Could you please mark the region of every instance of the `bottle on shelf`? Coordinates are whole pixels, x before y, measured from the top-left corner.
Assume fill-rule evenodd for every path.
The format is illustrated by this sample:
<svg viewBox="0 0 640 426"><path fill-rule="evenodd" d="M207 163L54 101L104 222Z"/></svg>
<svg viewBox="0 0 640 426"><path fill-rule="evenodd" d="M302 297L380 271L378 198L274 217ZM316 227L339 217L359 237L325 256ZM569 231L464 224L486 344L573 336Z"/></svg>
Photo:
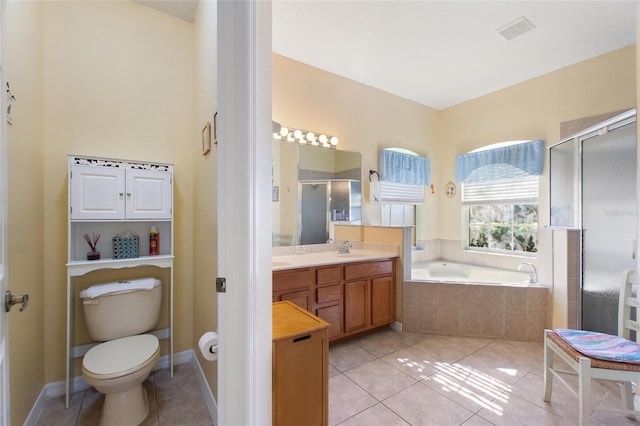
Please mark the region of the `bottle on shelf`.
<svg viewBox="0 0 640 426"><path fill-rule="evenodd" d="M159 233L155 225L152 225L150 230L149 237L149 252L150 256L155 256L159 255L159 248L160 244L159 239Z"/></svg>

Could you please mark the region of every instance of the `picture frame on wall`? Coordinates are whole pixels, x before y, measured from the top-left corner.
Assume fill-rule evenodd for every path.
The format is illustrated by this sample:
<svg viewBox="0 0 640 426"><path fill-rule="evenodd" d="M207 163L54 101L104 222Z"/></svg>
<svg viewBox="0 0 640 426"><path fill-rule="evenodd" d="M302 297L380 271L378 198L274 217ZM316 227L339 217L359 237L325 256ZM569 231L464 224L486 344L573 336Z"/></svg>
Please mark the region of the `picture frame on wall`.
<svg viewBox="0 0 640 426"><path fill-rule="evenodd" d="M203 155L207 155L210 152L211 148L211 126L210 122L207 121L205 125L202 130L202 149Z"/></svg>
<svg viewBox="0 0 640 426"><path fill-rule="evenodd" d="M278 202L279 200L279 186L272 186L272 201L274 202Z"/></svg>

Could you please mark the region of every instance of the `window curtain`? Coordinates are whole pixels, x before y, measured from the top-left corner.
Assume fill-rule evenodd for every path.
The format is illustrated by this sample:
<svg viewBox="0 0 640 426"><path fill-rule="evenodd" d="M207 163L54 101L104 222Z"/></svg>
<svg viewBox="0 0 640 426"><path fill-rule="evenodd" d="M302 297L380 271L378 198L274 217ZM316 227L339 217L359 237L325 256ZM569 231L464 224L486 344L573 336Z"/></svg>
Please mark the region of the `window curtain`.
<svg viewBox="0 0 640 426"><path fill-rule="evenodd" d="M534 140L522 143L463 154L456 157L456 183L475 183L542 174L544 153L544 140Z"/></svg>
<svg viewBox="0 0 640 426"><path fill-rule="evenodd" d="M426 186L430 185L430 160L427 158L395 151L384 149L380 151L379 161L380 175L380 181L404 184L417 185L422 185Z"/></svg>

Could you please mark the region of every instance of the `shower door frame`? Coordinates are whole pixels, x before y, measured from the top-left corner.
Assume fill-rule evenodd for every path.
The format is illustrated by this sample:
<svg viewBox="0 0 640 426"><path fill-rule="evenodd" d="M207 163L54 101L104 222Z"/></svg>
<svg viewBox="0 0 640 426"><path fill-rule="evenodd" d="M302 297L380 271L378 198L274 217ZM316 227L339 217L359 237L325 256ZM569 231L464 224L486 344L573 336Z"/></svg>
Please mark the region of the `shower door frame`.
<svg viewBox="0 0 640 426"><path fill-rule="evenodd" d="M601 122L566 138L548 147L549 153L549 219L551 223L551 210L552 206L551 201L552 160L551 153L553 148L566 143L574 143L574 163L573 178L576 185L573 190L574 207L573 214L573 226L557 226L551 225L552 228L578 229L579 233L579 245L580 255L578 259L579 267L578 274L579 284L577 288L576 301L579 308L575 311L577 316L576 321L578 330L583 328L582 307L582 296L584 263L583 254L583 222L582 218L583 206L583 172L582 168L583 150L583 142L592 138L603 135L609 132L630 124L637 121L637 113L635 108L630 110L609 119ZM636 233L640 232L640 221L637 225ZM637 194L639 187L635 190L637 199L640 202L640 198ZM636 136L636 150L638 141ZM637 170L636 171L636 180L638 179Z"/></svg>

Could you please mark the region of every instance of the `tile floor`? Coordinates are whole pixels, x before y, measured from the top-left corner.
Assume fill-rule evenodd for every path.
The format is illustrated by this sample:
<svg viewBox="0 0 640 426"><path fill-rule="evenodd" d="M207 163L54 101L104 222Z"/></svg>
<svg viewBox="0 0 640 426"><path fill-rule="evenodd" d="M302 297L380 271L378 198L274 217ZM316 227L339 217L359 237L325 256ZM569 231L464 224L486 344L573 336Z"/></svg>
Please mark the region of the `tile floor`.
<svg viewBox="0 0 640 426"><path fill-rule="evenodd" d="M390 329L384 329L370 334L329 346L329 425L353 426L440 425L480 426L485 425L576 425L578 421L577 399L558 381L554 381L551 404L543 402L543 343L403 333L398 333ZM602 407L621 406L618 385L593 383L593 400ZM592 425L638 425L639 423L623 416L598 412L592 416Z"/></svg>
<svg viewBox="0 0 640 426"><path fill-rule="evenodd" d="M214 424L201 391L195 368L192 362L174 365L174 378L170 379L168 369L159 370L151 374L144 384L148 394L150 406L150 413L142 425L199 425L206 426ZM75 425L82 426L97 425L99 416L105 397L91 388L85 391L73 394L70 406L67 410L64 405L64 396L50 399L46 403L37 421L37 426L60 426Z"/></svg>
<svg viewBox="0 0 640 426"><path fill-rule="evenodd" d="M329 426L457 425L472 426L501 425L517 426L534 425L577 425L577 400L556 380L551 403L542 402L543 384L543 343L403 333L386 328L366 335L331 345L329 353ZM150 415L142 425L213 425L192 363L175 365L174 379L169 379L167 369L154 372L145 383L150 401ZM36 425L96 425L104 397L92 389L73 395L71 407L64 409L64 396L48 400ZM593 383L593 401L602 406L620 406L617 385ZM623 416L597 412L592 417L592 425L640 425Z"/></svg>

